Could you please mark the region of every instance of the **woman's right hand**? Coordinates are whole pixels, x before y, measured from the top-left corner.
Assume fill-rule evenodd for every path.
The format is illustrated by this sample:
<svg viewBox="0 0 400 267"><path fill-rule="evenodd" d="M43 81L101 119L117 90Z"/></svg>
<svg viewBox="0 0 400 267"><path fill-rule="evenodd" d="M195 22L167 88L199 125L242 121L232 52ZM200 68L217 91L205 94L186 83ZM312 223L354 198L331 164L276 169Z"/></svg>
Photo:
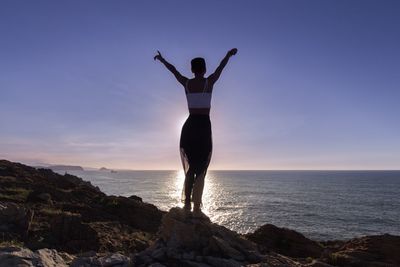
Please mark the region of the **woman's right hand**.
<svg viewBox="0 0 400 267"><path fill-rule="evenodd" d="M158 55L154 56L154 60L158 59L159 60L161 61L163 58L160 52L157 50Z"/></svg>
<svg viewBox="0 0 400 267"><path fill-rule="evenodd" d="M230 56L232 56L236 54L238 50L237 48L234 48L230 50L229 49L228 54Z"/></svg>

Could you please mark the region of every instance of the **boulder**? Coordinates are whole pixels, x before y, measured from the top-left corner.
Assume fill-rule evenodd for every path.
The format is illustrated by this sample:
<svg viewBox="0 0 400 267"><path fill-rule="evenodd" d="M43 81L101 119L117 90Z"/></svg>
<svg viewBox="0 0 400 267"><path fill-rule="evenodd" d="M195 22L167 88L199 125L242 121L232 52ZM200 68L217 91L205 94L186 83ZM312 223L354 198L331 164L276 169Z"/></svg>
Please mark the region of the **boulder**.
<svg viewBox="0 0 400 267"><path fill-rule="evenodd" d="M118 217L122 222L126 223L132 227L142 230L154 233L158 231L163 213L155 206L151 204L141 202L135 199L118 196L110 196L102 203L104 206L104 210L113 215Z"/></svg>
<svg viewBox="0 0 400 267"><path fill-rule="evenodd" d="M53 204L51 194L47 193L48 192L43 192L39 190L34 190L30 192L27 198L27 202L40 202L52 205Z"/></svg>
<svg viewBox="0 0 400 267"><path fill-rule="evenodd" d="M257 245L238 234L226 228L213 223L207 217L197 218L193 217L191 213L186 212L180 208L172 208L168 213L164 215L159 232L159 239L154 242L152 246L137 255L135 262L140 266L146 266L151 263L160 263L169 266L241 266L248 263L261 261L262 257L257 250Z"/></svg>
<svg viewBox="0 0 400 267"><path fill-rule="evenodd" d="M12 247L5 247L0 249L0 267L22 266L26 267L31 266L54 267L65 267L69 266L69 262L64 259L66 258L73 258L73 257L64 253L59 253L53 249L41 249L34 252L26 248Z"/></svg>
<svg viewBox="0 0 400 267"><path fill-rule="evenodd" d="M0 233L2 232L6 234L15 233L23 238L27 236L33 217L34 213L31 209L23 207L22 205L11 202L0 202Z"/></svg>
<svg viewBox="0 0 400 267"><path fill-rule="evenodd" d="M323 247L319 243L314 241L307 238L303 235L293 230L285 228L280 228L275 226L271 224L265 224L259 228L253 233L247 234L246 237L259 245L261 250L264 252L270 251L274 251L287 256L299 258L314 257L319 257L323 251Z"/></svg>
<svg viewBox="0 0 400 267"><path fill-rule="evenodd" d="M99 260L101 266L106 267L114 267L112 266L119 267L128 267L130 264L130 258L126 256L119 253L113 253L100 257Z"/></svg>
<svg viewBox="0 0 400 267"><path fill-rule="evenodd" d="M367 267L371 266L384 266L389 267L400 266L400 236L395 236L387 234L383 235L369 236L359 238L355 238L348 241L336 252L329 255L329 256L324 260L330 264L338 266L363 266Z"/></svg>
<svg viewBox="0 0 400 267"><path fill-rule="evenodd" d="M137 201L142 202L143 202L142 198L138 196L134 195L132 195L127 198L132 199Z"/></svg>
<svg viewBox="0 0 400 267"><path fill-rule="evenodd" d="M82 222L80 215L63 213L53 218L50 223L51 231L51 235L54 243L53 245L57 248L62 248L69 252L74 253L89 250L96 250L100 247L98 235L96 231L88 224Z"/></svg>

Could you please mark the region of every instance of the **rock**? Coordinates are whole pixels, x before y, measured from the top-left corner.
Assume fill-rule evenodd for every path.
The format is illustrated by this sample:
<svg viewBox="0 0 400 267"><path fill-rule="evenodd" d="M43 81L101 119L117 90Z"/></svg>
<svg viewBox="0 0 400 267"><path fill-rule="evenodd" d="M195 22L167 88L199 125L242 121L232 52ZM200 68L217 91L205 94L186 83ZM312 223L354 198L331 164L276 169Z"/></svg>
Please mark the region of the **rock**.
<svg viewBox="0 0 400 267"><path fill-rule="evenodd" d="M23 237L26 236L30 228L34 213L33 210L25 208L21 205L15 203L9 202L0 202L0 232L14 232L18 234Z"/></svg>
<svg viewBox="0 0 400 267"><path fill-rule="evenodd" d="M318 243L305 237L301 234L293 230L288 229L284 228L280 228L270 224L265 224L256 230L254 233L248 234L245 236L249 239L260 245L263 252L271 250L287 256L303 258L308 257L314 257L318 258L323 251L323 247Z"/></svg>
<svg viewBox="0 0 400 267"><path fill-rule="evenodd" d="M46 203L52 204L51 197L52 196L48 193L42 193L37 196L38 198Z"/></svg>
<svg viewBox="0 0 400 267"><path fill-rule="evenodd" d="M184 266L193 267L210 267L212 266L205 263L192 261L184 261L183 264L184 262Z"/></svg>
<svg viewBox="0 0 400 267"><path fill-rule="evenodd" d="M210 256L206 256L205 258L205 262L214 267L241 267L242 265L242 264L232 259L227 259L215 257Z"/></svg>
<svg viewBox="0 0 400 267"><path fill-rule="evenodd" d="M0 255L0 267L9 267L13 266L24 267L34 267L34 266L31 261L21 258L13 256L10 256Z"/></svg>
<svg viewBox="0 0 400 267"><path fill-rule="evenodd" d="M81 216L72 214L62 214L62 215L54 217L50 223L52 234L54 241L54 246L65 249L70 252L78 252L88 250L98 250L100 245L96 230L95 232L88 224L82 223Z"/></svg>
<svg viewBox="0 0 400 267"><path fill-rule="evenodd" d="M52 249L49 249L45 248L46 249L41 249L36 252L38 255L43 265L43 266L52 267L66 267L68 266L63 257L59 255L59 254L56 250Z"/></svg>
<svg viewBox="0 0 400 267"><path fill-rule="evenodd" d="M179 260L182 259L182 255L181 255L180 251L176 250L178 249L172 248L167 248L167 257L171 259Z"/></svg>
<svg viewBox="0 0 400 267"><path fill-rule="evenodd" d="M258 259L259 254L256 245L250 241L243 238L236 233L224 227L212 223L208 220L194 218L189 216L180 208L172 208L163 218L160 233L161 238L168 248L183 249L187 251L194 251L204 255L218 255L225 258L232 258L241 261Z"/></svg>
<svg viewBox="0 0 400 267"><path fill-rule="evenodd" d="M214 236L212 238L213 240L219 248L223 255L228 255L229 257L239 261L244 261L245 259L244 255L237 250L230 246L226 241L221 238Z"/></svg>
<svg viewBox="0 0 400 267"><path fill-rule="evenodd" d="M132 199L137 201L142 202L143 202L141 197L134 195L132 195L127 198Z"/></svg>
<svg viewBox="0 0 400 267"><path fill-rule="evenodd" d="M168 267L160 263L154 263L148 266L151 267Z"/></svg>
<svg viewBox="0 0 400 267"><path fill-rule="evenodd" d="M325 260L328 263L337 266L384 266L389 267L400 266L400 236L395 236L387 234L382 235L370 236L359 238L355 238L348 241L336 252L329 255Z"/></svg>
<svg viewBox="0 0 400 267"><path fill-rule="evenodd" d="M95 257L77 257L71 262L70 267L100 267L101 265L99 260Z"/></svg>
<svg viewBox="0 0 400 267"><path fill-rule="evenodd" d="M155 206L151 204L145 203L132 199L124 197L118 196L109 196L107 200L108 204L109 203L113 205L106 205L105 208L106 211L120 218L121 221L126 223L135 228L153 233L156 233L160 225L163 212L159 211Z"/></svg>
<svg viewBox="0 0 400 267"><path fill-rule="evenodd" d="M182 254L182 259L185 260L194 260L195 258L195 252L193 251L189 252L187 252Z"/></svg>
<svg viewBox="0 0 400 267"><path fill-rule="evenodd" d="M156 249L151 253L151 257L157 260L164 260L166 256L166 248L161 247L161 248Z"/></svg>
<svg viewBox="0 0 400 267"><path fill-rule="evenodd" d="M36 169L25 165L4 160L0 160L0 236L3 241L22 242L31 249L54 248L71 253L94 249L98 252L112 252L121 251L125 253L140 251L148 247L150 241L156 233L161 223L163 212L153 205L143 202L137 197L107 196L89 182L73 175L60 175L49 169Z"/></svg>
<svg viewBox="0 0 400 267"><path fill-rule="evenodd" d="M312 262L308 264L305 264L302 266L307 267L334 267L331 265L318 260L313 260Z"/></svg>
<svg viewBox="0 0 400 267"><path fill-rule="evenodd" d="M19 266L35 266L39 259L38 255L37 255L29 249L16 247L7 247L5 248L1 248L0 251L0 267Z"/></svg>
<svg viewBox="0 0 400 267"><path fill-rule="evenodd" d="M141 253L136 257L139 265L144 263L148 255L159 262L168 266L235 266L241 266L245 262L262 259L258 253L256 244L244 238L238 234L226 228L213 223L208 218L194 218L179 208L172 208L163 218L159 233L160 238L155 241L153 245Z"/></svg>
<svg viewBox="0 0 400 267"><path fill-rule="evenodd" d="M169 248L184 248L188 250L198 250L202 248L207 246L212 235L211 230L206 222L199 220L195 220L187 217L183 210L178 208L172 208L163 218L162 222L161 231L161 239L166 243Z"/></svg>
<svg viewBox="0 0 400 267"><path fill-rule="evenodd" d="M4 248L0 249L0 267L21 266L31 266L54 267L67 267L68 263L64 261L64 259L56 250L52 249L42 249L35 252L25 248L15 248Z"/></svg>
<svg viewBox="0 0 400 267"><path fill-rule="evenodd" d="M127 267L130 263L130 259L126 256L123 255L119 253L115 253L105 256L101 257L98 259L102 267L105 267L122 266L120 267L125 266Z"/></svg>
<svg viewBox="0 0 400 267"><path fill-rule="evenodd" d="M196 256L195 259L195 261L200 262L204 261L203 260L203 256Z"/></svg>
<svg viewBox="0 0 400 267"><path fill-rule="evenodd" d="M135 255L134 254L133 260L135 264L135 266L139 266L143 265L147 266L152 263L153 263L153 258L149 255L143 251L142 252Z"/></svg>
<svg viewBox="0 0 400 267"><path fill-rule="evenodd" d="M51 195L50 194L45 192L41 192L40 190L32 190L34 191L30 192L27 198L27 202L41 202L46 203L51 205L53 204Z"/></svg>
<svg viewBox="0 0 400 267"><path fill-rule="evenodd" d="M263 255L263 257L262 262L255 264L247 265L245 266L258 267L303 267L304 265L300 263L295 261L292 259L288 257L274 252L267 253L269 254Z"/></svg>

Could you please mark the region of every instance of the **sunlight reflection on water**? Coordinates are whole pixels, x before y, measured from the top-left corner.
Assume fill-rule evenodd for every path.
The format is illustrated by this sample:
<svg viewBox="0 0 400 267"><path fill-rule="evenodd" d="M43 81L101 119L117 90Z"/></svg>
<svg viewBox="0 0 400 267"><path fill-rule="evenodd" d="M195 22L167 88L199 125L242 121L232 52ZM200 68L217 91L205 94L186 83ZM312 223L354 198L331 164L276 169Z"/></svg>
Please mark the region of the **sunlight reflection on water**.
<svg viewBox="0 0 400 267"><path fill-rule="evenodd" d="M205 179L205 183L204 187L202 200L203 202L203 212L210 217L212 213L210 207L215 203L214 199L217 190L214 182L211 175L211 178L208 174ZM185 177L184 172L185 171L181 170L176 172L174 180L173 187L170 191L170 196L176 204L175 206L183 207L183 203L181 201L182 194L184 183Z"/></svg>
<svg viewBox="0 0 400 267"><path fill-rule="evenodd" d="M397 223L400 219L400 200L398 196L400 189L400 171L379 171L375 172L357 171L350 172L338 171L209 171L205 179L205 187L203 193L203 211L212 221L242 233L247 233L266 223L271 223L281 227L286 227L299 231L309 237L324 240L334 238L349 238L357 236L386 233L400 234L400 230ZM107 194L128 196L133 195L139 196L146 202L153 204L162 210L168 211L171 207L182 206L181 197L184 180L184 171L120 171L113 173L98 171L76 171L71 173L90 181Z"/></svg>

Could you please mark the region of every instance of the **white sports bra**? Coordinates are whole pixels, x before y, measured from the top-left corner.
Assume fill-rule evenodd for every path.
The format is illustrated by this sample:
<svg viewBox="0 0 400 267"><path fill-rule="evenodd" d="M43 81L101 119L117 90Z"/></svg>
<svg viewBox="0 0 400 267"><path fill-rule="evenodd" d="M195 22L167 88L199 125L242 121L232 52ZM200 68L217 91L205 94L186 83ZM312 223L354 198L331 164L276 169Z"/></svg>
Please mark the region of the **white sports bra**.
<svg viewBox="0 0 400 267"><path fill-rule="evenodd" d="M211 106L211 99L212 93L206 92L207 84L207 79L206 79L204 87L203 92L197 93L189 93L188 86L188 84L189 78L186 82L185 89L188 106L190 108L208 108L208 110Z"/></svg>

